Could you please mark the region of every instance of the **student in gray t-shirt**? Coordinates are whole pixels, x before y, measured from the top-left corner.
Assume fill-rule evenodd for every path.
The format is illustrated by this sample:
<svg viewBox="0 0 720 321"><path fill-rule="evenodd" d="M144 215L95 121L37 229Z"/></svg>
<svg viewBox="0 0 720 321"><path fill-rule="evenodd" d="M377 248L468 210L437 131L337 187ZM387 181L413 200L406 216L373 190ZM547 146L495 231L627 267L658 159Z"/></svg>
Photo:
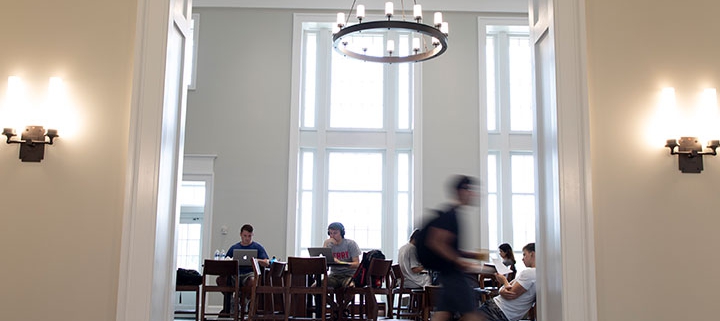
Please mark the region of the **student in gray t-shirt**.
<svg viewBox="0 0 720 321"><path fill-rule="evenodd" d="M413 231L413 232L408 243L401 247L398 254L398 262L405 280L404 284L405 288L423 288L426 286L431 284L431 280L430 276L419 261L417 257L417 250L415 245L417 233L421 232L417 229Z"/></svg>
<svg viewBox="0 0 720 321"><path fill-rule="evenodd" d="M345 239L345 228L340 222L334 222L328 225L328 234L329 238L324 241L323 246L331 248L335 262L339 265L332 265L330 268L330 273L328 277L328 287L339 288L347 286L356 270L359 265L359 258L361 251L356 242L350 239Z"/></svg>

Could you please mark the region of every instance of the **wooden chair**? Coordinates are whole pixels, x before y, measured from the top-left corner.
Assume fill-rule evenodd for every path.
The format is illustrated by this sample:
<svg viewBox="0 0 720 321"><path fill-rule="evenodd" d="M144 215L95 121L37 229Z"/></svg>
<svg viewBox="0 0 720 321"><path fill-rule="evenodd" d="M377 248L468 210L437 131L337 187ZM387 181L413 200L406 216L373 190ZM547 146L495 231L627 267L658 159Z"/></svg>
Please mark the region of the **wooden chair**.
<svg viewBox="0 0 720 321"><path fill-rule="evenodd" d="M440 286L431 285L429 286L425 286L424 290L424 294L422 301L422 321L429 321L432 313L436 304L437 298L441 289Z"/></svg>
<svg viewBox="0 0 720 321"><path fill-rule="evenodd" d="M495 277L494 274L484 274L482 273L478 275L477 279L479 287L474 289L479 296L478 298L480 303L482 303L498 295L500 286Z"/></svg>
<svg viewBox="0 0 720 321"><path fill-rule="evenodd" d="M285 280L286 296L286 307L285 320L327 320L327 298L328 298L326 257L288 257L287 268ZM305 302L309 302L316 296L320 302L316 302L319 308L315 314L296 308L300 305L293 305L293 300L299 300L303 302L302 306L305 307Z"/></svg>
<svg viewBox="0 0 720 321"><path fill-rule="evenodd" d="M250 287L250 302L247 320L285 320L285 316L286 312L284 303L285 291L283 276L286 267L286 263L280 262L274 262L271 266L269 272L263 275L257 259L253 257L253 270L255 281ZM278 295L282 298L280 304L276 304L275 300Z"/></svg>
<svg viewBox="0 0 720 321"><path fill-rule="evenodd" d="M233 305L238 306L239 290L238 282L233 282L234 285L215 285L215 277L221 276L228 277L233 277L237 278L238 272L238 261L234 260L209 260L205 259L203 267L203 277L201 287L200 320L205 321L206 319L206 315L220 315L217 313L206 313L207 303L207 293L212 292L228 292L233 293ZM238 309L235 309L231 315L231 316L234 321L238 321L239 319ZM207 281L210 276L212 281Z"/></svg>
<svg viewBox="0 0 720 321"><path fill-rule="evenodd" d="M405 278L399 264L393 264L391 267L392 293L388 297L388 305L389 307L387 317L393 319L393 315L400 319L420 319L422 315L421 304L424 293L424 289L415 289L405 288ZM403 305L403 298L406 297L409 299L407 305ZM395 304L395 298L397 295L397 304Z"/></svg>
<svg viewBox="0 0 720 321"><path fill-rule="evenodd" d="M345 289L344 302L340 305L349 311L349 319L370 320L377 320L378 316L379 306L375 295L383 295L387 297L392 296L392 283L390 279L390 273L392 260L385 260L373 258L370 263L365 276L367 286L361 287L350 287ZM378 288L374 286L374 279L383 280ZM359 296L359 301L355 303L355 296ZM385 309L390 311L390 306Z"/></svg>
<svg viewBox="0 0 720 321"><path fill-rule="evenodd" d="M195 310L175 310L174 313L177 314L195 314L195 321L199 321L200 317L200 313L199 309L200 303L200 285L176 285L176 292L195 292Z"/></svg>

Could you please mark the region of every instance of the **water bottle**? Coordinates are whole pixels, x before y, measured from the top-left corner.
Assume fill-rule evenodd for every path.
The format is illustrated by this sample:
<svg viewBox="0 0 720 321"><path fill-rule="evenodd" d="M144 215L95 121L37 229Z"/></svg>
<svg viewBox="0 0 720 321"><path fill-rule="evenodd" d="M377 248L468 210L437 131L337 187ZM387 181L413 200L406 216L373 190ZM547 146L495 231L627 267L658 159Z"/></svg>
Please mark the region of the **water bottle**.
<svg viewBox="0 0 720 321"><path fill-rule="evenodd" d="M222 249L220 253L220 259L225 259L226 257L226 253L224 249Z"/></svg>
<svg viewBox="0 0 720 321"><path fill-rule="evenodd" d="M269 263L271 264L277 261L276 257L274 256L270 259Z"/></svg>
<svg viewBox="0 0 720 321"><path fill-rule="evenodd" d="M220 252L217 248L214 254L214 258L215 260L219 260L220 258Z"/></svg>

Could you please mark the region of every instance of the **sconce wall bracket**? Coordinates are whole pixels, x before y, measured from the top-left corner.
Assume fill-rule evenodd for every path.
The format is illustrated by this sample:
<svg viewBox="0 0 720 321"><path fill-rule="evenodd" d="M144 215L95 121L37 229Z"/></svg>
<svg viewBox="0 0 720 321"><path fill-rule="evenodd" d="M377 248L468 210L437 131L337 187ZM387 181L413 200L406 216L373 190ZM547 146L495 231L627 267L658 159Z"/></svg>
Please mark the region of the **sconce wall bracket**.
<svg viewBox="0 0 720 321"><path fill-rule="evenodd" d="M702 146L698 141L698 137L681 137L679 141L672 139L667 140L665 147L669 147L671 155L678 155L679 170L683 173L699 173L704 169L703 164L703 155L717 155L716 149L720 146L720 140L713 140L709 142L707 147L711 151L704 151Z"/></svg>
<svg viewBox="0 0 720 321"><path fill-rule="evenodd" d="M5 128L1 134L7 137L6 144L20 144L19 158L20 158L22 162L41 162L44 157L45 145L52 145L55 138L58 137L57 130L50 129L46 132L43 126L27 126L25 130L22 134L20 140L13 139L13 137L17 136L14 129L10 128Z"/></svg>

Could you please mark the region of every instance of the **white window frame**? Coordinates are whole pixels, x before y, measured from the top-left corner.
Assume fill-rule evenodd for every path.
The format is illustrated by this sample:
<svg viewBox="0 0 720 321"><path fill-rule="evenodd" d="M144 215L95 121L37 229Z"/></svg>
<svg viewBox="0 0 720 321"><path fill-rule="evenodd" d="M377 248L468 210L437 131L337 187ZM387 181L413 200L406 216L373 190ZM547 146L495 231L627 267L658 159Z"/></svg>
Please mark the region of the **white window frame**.
<svg viewBox="0 0 720 321"><path fill-rule="evenodd" d="M480 169L483 181L488 182L488 155L492 153L497 157L498 174L497 181L497 195L498 201L497 208L499 213L496 226L489 226L489 209L488 204L481 204L481 231L483 248L489 248L492 253L497 253L497 247L490 248L489 230L497 229L497 245L508 241L513 247L516 259L520 265L521 249L526 244L513 244L512 208L511 163L511 156L515 154L531 154L537 158L537 154L533 140L533 131L510 131L510 107L509 102L499 104L505 108L496 109L496 116L499 120L496 124L497 130L489 131L487 118L489 105L487 105L488 95L487 88L488 84L486 62L486 50L487 26L496 25L519 26L527 26L527 17L486 17L478 17L478 27L479 91L480 112L481 118L479 129L481 141L480 153L481 159ZM495 94L496 100L507 100L509 96ZM505 74L495 76L501 78L510 76ZM535 189L534 194L537 203L538 193ZM503 72L500 68L496 68L497 73ZM496 93L501 90L496 87ZM537 181L537 172L534 177Z"/></svg>
<svg viewBox="0 0 720 321"><path fill-rule="evenodd" d="M403 232L392 229L398 225L395 215L386 215L397 210L397 182L396 163L399 152L409 151L412 162L410 169L412 174L410 178L412 184L410 209L411 213L407 227L407 236L422 218L413 209L420 208L421 201L417 192L421 181L419 174L421 168L420 151L421 142L418 134L421 130L421 98L420 91L421 69L418 64L410 65L416 78L412 84L414 107L412 113L411 130L394 130L397 126L396 109L384 109L384 128L378 130L329 128L328 114L316 111L315 128L305 130L301 128L302 80L302 55L294 53L293 58L291 121L289 154L291 155L289 163L289 173L298 173L300 162L300 150L308 148L316 152L314 159L317 172L324 173L327 155L326 150L353 149L357 151L367 150L372 151L382 150L385 158L383 190L383 245L381 249L389 258L393 258L398 248L405 243L400 243L396 234ZM300 207L298 200L299 175L290 174L288 179L287 248L287 256L304 255L300 246L300 236L297 232L298 214ZM335 22L336 15L310 14L295 13L294 17L293 52L300 53L302 49L303 22ZM327 237L325 231L327 225L326 200L317 201L318 195L313 195L322 210L321 214L315 214L315 220L312 224L312 242L319 245ZM327 175L316 174L314 184L316 191L327 194ZM351 142L355 144L339 143L344 141ZM362 249L364 244L359 244ZM315 86L321 86L320 82Z"/></svg>

